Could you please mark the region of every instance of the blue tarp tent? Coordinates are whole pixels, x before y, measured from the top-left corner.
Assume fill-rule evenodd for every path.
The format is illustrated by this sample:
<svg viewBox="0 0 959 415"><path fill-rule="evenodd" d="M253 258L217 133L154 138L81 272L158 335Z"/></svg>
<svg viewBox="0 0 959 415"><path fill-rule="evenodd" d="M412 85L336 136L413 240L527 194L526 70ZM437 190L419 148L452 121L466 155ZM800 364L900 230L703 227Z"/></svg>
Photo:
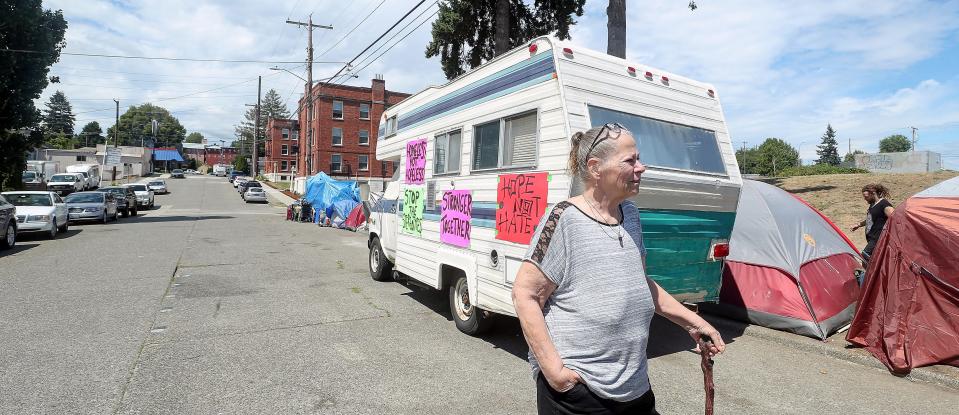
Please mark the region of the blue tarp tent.
<svg viewBox="0 0 959 415"><path fill-rule="evenodd" d="M314 222L323 214L330 219L337 225L345 220L353 209L360 203L360 191L355 181L341 181L330 178L327 174L320 172L308 179L306 185L306 191L303 198L312 205L315 213Z"/></svg>

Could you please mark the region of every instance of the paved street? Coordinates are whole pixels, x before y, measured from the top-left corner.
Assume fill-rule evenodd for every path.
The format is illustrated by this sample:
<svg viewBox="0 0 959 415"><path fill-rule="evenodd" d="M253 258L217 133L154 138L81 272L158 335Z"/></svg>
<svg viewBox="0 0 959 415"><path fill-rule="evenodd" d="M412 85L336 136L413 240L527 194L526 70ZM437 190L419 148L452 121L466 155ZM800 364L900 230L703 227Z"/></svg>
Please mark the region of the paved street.
<svg viewBox="0 0 959 415"><path fill-rule="evenodd" d="M450 319L445 295L394 283L376 283L367 276L365 234L286 222L278 204L245 205L225 179L201 176L168 181L172 194L156 196L158 208L114 223L77 225L54 241L25 237L13 251L0 252L0 413L322 413L515 414L533 412L535 391L525 358L526 346L515 318L500 318L493 333L480 340L458 333ZM717 414L903 413L955 413L959 398L956 390L895 377L885 371L790 348L781 344L727 329L728 353L716 361ZM688 351L692 344L681 331L656 320L650 346L650 377L663 414L702 414L702 376L697 355Z"/></svg>

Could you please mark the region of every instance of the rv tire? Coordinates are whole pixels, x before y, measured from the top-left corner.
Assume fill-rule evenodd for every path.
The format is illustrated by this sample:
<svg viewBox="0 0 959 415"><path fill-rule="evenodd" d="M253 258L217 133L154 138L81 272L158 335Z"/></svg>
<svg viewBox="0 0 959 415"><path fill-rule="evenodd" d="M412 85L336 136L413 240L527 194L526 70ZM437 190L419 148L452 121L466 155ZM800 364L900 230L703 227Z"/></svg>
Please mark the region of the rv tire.
<svg viewBox="0 0 959 415"><path fill-rule="evenodd" d="M377 237L373 237L370 243L369 256L369 266L371 278L376 281L384 282L392 280L392 264L390 264L383 251L378 238Z"/></svg>
<svg viewBox="0 0 959 415"><path fill-rule="evenodd" d="M449 287L449 300L452 317L457 328L462 332L471 336L477 336L485 332L491 327L493 321L491 312L481 309L472 304L469 299L467 277L460 272Z"/></svg>

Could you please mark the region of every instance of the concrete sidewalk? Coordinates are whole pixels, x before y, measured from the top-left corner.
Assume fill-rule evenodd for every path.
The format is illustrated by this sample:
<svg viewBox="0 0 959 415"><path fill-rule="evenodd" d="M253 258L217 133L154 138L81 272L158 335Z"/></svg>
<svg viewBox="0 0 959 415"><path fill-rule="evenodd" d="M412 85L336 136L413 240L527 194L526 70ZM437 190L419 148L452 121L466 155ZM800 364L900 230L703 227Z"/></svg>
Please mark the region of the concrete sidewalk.
<svg viewBox="0 0 959 415"><path fill-rule="evenodd" d="M278 201L286 206L292 205L296 200L288 196L279 190L273 187L269 182L263 181L265 185L263 188L267 195L273 199Z"/></svg>

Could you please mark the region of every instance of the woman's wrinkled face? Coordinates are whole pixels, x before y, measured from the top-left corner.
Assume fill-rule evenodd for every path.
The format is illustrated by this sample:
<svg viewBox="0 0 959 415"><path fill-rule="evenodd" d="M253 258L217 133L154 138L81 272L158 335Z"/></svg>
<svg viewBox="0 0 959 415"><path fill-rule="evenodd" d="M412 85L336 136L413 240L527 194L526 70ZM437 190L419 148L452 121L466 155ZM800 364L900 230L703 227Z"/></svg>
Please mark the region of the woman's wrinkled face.
<svg viewBox="0 0 959 415"><path fill-rule="evenodd" d="M640 161L635 139L631 134L625 132L615 140L615 150L607 156L605 160L598 163L599 177L597 185L608 197L615 200L624 199L635 196L638 192L642 174L646 171L646 167Z"/></svg>

